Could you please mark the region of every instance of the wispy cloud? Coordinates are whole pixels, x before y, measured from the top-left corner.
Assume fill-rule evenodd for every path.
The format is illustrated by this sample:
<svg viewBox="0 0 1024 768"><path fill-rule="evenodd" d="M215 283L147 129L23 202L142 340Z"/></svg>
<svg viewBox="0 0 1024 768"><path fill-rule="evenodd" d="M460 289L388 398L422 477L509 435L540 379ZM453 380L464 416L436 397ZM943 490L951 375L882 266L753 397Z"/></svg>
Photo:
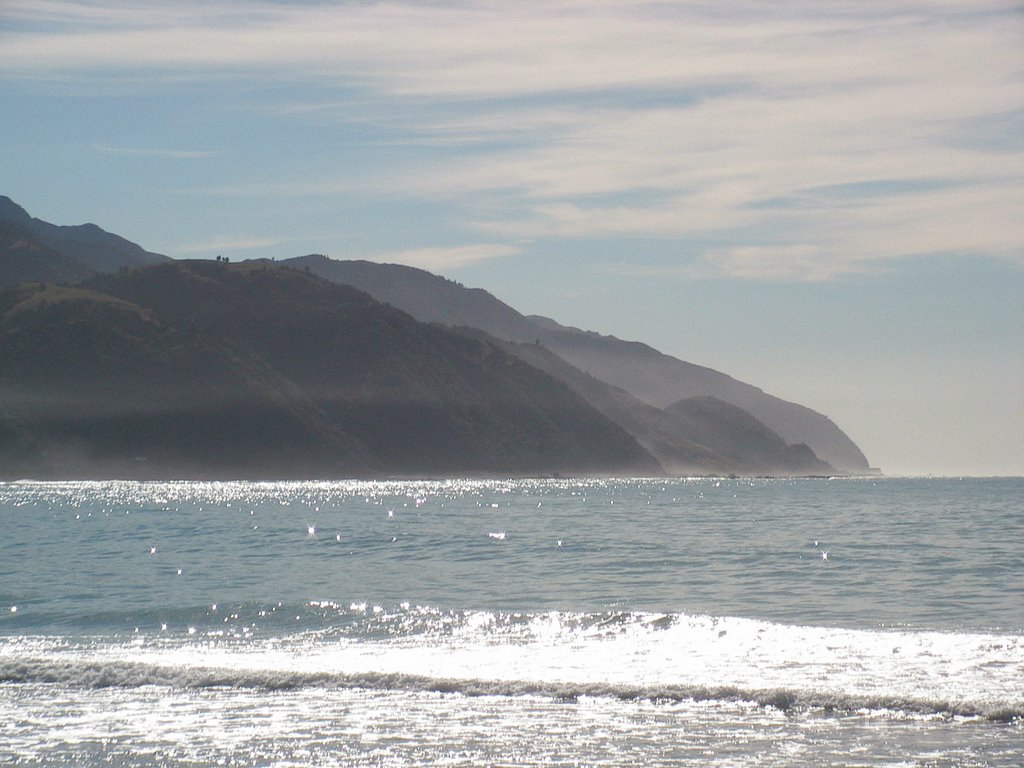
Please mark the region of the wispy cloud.
<svg viewBox="0 0 1024 768"><path fill-rule="evenodd" d="M366 77L396 93L488 97L601 89L741 83L784 88L891 81L896 67L902 69L899 79L914 79L923 74L963 79L997 60L1012 64L1020 30L1019 10L1013 2L980 0L966 13L960 3L907 1L887 4L792 2L781 8L751 1L673 6L655 2L549 2L514 7L486 0L459 4L383 3L328 4L215 2L192 8L170 2L105 4L9 0L2 14L13 22L5 34L3 61L17 68L123 70L133 67L285 67L334 79ZM984 63L970 55L988 48Z"/></svg>
<svg viewBox="0 0 1024 768"><path fill-rule="evenodd" d="M309 178L243 182L223 184L217 183L200 186L184 187L174 190L178 194L197 196L251 198L292 198L329 197L341 194L385 195L394 194L394 190L381 181L377 181L347 177L331 178Z"/></svg>
<svg viewBox="0 0 1024 768"><path fill-rule="evenodd" d="M389 252L368 257L368 260L384 263L398 263L432 271L458 268L487 260L515 255L521 251L518 247L502 244L483 243L448 247L442 246Z"/></svg>
<svg viewBox="0 0 1024 768"><path fill-rule="evenodd" d="M97 151L106 154L140 157L148 157L170 159L202 159L216 156L220 153L215 151L168 149L132 147L122 147L99 144L93 144L92 148Z"/></svg>
<svg viewBox="0 0 1024 768"><path fill-rule="evenodd" d="M747 2L676 4L614 0L512 4L488 0L455 4L391 3L246 3L224 0L204 5L10 1L0 13L8 20L0 48L0 77L34 78L72 73L88 79L221 76L321 84L323 102L303 96L265 106L294 120L378 121L382 141L451 151L413 156L403 171L371 168L358 178L231 181L213 191L222 194L334 195L358 189L405 198L450 201L474 231L514 242L521 238L647 237L689 239L710 235L731 245L707 249L703 264L722 273L760 279L827 279L907 255L961 252L1024 260L1024 140L978 140L977 126L1024 113L1024 12L1014 0L980 0L967 8L960 2L897 0L891 3ZM404 257L435 269L488 257L487 245L408 251ZM180 158L209 156L202 153L96 147L102 151ZM358 89L358 119L343 94ZM854 197L828 193L835 189L859 189Z"/></svg>

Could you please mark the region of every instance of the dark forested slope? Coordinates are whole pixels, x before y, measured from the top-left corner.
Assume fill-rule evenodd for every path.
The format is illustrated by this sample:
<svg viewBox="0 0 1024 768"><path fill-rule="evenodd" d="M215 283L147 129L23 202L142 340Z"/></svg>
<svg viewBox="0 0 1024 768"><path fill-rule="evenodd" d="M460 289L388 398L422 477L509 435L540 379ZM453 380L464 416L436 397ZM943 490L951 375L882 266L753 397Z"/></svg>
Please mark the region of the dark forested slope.
<svg viewBox="0 0 1024 768"><path fill-rule="evenodd" d="M147 251L138 245L93 224L59 226L34 218L8 197L0 195L0 288L30 281L62 283L76 283L94 274L110 272L167 261L168 257Z"/></svg>
<svg viewBox="0 0 1024 768"><path fill-rule="evenodd" d="M331 260L321 255L309 255L287 261L333 281L352 285L425 321L478 328L500 339L521 342L538 341L578 369L631 394L650 405L662 408L684 398L710 396L742 408L790 444L807 444L816 456L841 471L857 473L869 471L868 460L850 438L826 416L796 403L785 401L718 371L674 358L644 344L564 326L550 319L523 315L482 289L471 289L420 269L400 265Z"/></svg>
<svg viewBox="0 0 1024 768"><path fill-rule="evenodd" d="M605 473L659 473L662 468L635 440L562 384L489 343L423 324L351 287L336 285L302 272L265 263L201 262L175 262L91 279L82 289L29 285L3 293L0 306L0 458L2 475L80 476L339 477L365 475Z"/></svg>

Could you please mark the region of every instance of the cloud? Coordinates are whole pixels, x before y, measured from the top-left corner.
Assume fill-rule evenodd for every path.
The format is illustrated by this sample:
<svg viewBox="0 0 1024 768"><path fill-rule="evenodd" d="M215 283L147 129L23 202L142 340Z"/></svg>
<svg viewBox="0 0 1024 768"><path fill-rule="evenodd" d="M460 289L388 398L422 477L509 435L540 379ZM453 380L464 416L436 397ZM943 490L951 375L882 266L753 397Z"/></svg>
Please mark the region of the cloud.
<svg viewBox="0 0 1024 768"><path fill-rule="evenodd" d="M119 147L93 143L92 148L97 151L106 154L141 157L150 157L170 159L200 159L218 156L218 151L186 150L128 147Z"/></svg>
<svg viewBox="0 0 1024 768"><path fill-rule="evenodd" d="M883 5L789 2L781 10L755 2L674 5L652 2L552 2L509 5L488 0L455 4L395 3L288 3L211 2L195 8L172 2L102 4L9 0L2 11L9 22L2 56L9 67L68 71L82 67L119 72L135 67L287 68L291 74L371 80L393 93L485 97L622 88L672 87L732 83L789 88L890 80L896 71L911 79L922 73L963 78L984 67L971 56L988 47L985 62L1012 62L1021 20L1012 2L977 2L969 14L957 3L896 2Z"/></svg>
<svg viewBox="0 0 1024 768"><path fill-rule="evenodd" d="M722 272L731 276L752 279L762 279L802 282L818 282L836 277L836 261L834 254L822 253L817 245L804 245L762 246L744 246L714 251L708 253L708 261L719 267ZM852 266L843 263L841 271L850 271Z"/></svg>
<svg viewBox="0 0 1024 768"><path fill-rule="evenodd" d="M1024 12L1010 0L971 3L907 0L889 3L743 2L673 4L619 0L565 0L510 5L492 0L458 3L244 3L228 0L205 4L32 2L12 0L4 5L0 78L77 77L85 80L153 83L169 77L313 84L324 91L322 101L305 93L260 107L280 118L377 126L380 145L393 142L407 151L408 162L335 178L234 179L209 192L224 195L366 195L449 202L473 232L507 239L648 237L721 242L704 253L706 265L722 273L762 279L827 279L914 254L964 252L1024 261L1024 140L986 140L983 127L1024 112ZM425 248L405 255L435 269L489 257L471 250Z"/></svg>
<svg viewBox="0 0 1024 768"><path fill-rule="evenodd" d="M511 245L482 243L467 245L446 247L442 246L389 252L370 257L368 260L384 263L397 263L432 271L437 271L457 268L496 258L511 256L519 253L520 249Z"/></svg>

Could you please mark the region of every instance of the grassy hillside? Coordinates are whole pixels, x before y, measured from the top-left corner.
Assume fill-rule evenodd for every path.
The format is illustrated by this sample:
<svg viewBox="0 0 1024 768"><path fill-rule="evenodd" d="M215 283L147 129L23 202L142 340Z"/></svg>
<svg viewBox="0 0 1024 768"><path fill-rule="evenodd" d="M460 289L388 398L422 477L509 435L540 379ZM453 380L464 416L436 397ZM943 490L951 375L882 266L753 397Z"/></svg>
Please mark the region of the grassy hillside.
<svg viewBox="0 0 1024 768"><path fill-rule="evenodd" d="M366 448L331 425L293 387L257 358L216 339L162 324L139 306L85 290L35 285L0 294L0 358L6 362L0 373L0 477L259 477L272 466L276 477L317 476L341 471L370 470L377 466Z"/></svg>
<svg viewBox="0 0 1024 768"><path fill-rule="evenodd" d="M632 466L675 473L804 473L869 471L867 459L850 439L824 415L773 396L719 372L665 355L646 345L567 327L547 318L525 316L489 294L416 268L311 255L280 262L174 262L93 225L59 226L36 219L7 197L0 196L0 288L26 282L77 284L87 281L98 293L109 291L146 310L168 332L201 335L206 346L220 344L235 363L262 366L281 381L277 399L295 397L313 409L302 418L329 427L370 466L416 467L443 474L473 466L504 466L515 472L545 471L544 446L560 446L565 463L574 467ZM715 407L697 417L668 405L693 398L712 398L745 411L758 430L737 429L741 418L733 411ZM479 329L472 339L410 323L411 317L425 323ZM491 429L511 442L479 439L478 429ZM162 264L165 270L130 272L133 267ZM547 403L557 401L563 410L556 419ZM591 440L591 451L579 451L579 440ZM32 301L55 304L53 294ZM593 409L604 417L594 428ZM519 450L533 444L533 458ZM550 376L538 380L538 367ZM495 345L497 338L514 346Z"/></svg>
<svg viewBox="0 0 1024 768"><path fill-rule="evenodd" d="M81 289L30 284L0 295L0 357L6 363L0 375L0 476L327 477L398 475L601 473L657 474L661 467L635 440L560 383L489 343L420 323L354 289L333 284L303 272L267 264L207 262L174 262L92 279Z"/></svg>
<svg viewBox="0 0 1024 768"><path fill-rule="evenodd" d="M77 283L96 273L112 272L167 261L168 257L147 251L140 246L93 224L59 226L34 218L8 197L0 195L0 288L16 285L23 282Z"/></svg>
<svg viewBox="0 0 1024 768"><path fill-rule="evenodd" d="M578 369L623 390L659 410L683 398L710 396L744 409L788 443L808 445L813 453L843 472L868 472L869 462L850 438L826 416L803 406L773 396L718 371L668 356L646 345L564 326L548 318L526 317L482 289L469 289L431 273L405 266L353 261L336 261L316 254L289 261L333 281L352 285L425 321L477 328L501 339L518 342L541 341L547 348Z"/></svg>
<svg viewBox="0 0 1024 768"><path fill-rule="evenodd" d="M26 224L16 221L0 219L0 288L12 286L27 282L39 281L57 283L75 283L81 281L96 273L92 269L75 259L44 245Z"/></svg>
<svg viewBox="0 0 1024 768"><path fill-rule="evenodd" d="M612 386L573 367L540 343L518 344L508 342L507 349L527 362L564 382L591 405L634 436L643 448L652 454L670 474L683 475L719 474L778 475L834 474L836 470L820 460L805 446L789 446L775 433L748 413L727 403L711 398L693 398L662 409L644 403L626 391Z"/></svg>

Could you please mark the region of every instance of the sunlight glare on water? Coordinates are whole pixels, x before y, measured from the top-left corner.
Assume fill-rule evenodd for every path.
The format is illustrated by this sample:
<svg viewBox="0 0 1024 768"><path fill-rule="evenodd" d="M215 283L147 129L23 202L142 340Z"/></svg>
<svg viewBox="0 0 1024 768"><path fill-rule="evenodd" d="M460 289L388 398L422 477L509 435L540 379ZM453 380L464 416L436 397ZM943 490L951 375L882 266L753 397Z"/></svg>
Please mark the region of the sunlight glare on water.
<svg viewBox="0 0 1024 768"><path fill-rule="evenodd" d="M1024 633L1023 481L806 480L794 481L720 479L287 483L0 483L0 723L0 763L26 765L559 765L708 764L793 766L809 764L1013 765L1024 748Z"/></svg>

